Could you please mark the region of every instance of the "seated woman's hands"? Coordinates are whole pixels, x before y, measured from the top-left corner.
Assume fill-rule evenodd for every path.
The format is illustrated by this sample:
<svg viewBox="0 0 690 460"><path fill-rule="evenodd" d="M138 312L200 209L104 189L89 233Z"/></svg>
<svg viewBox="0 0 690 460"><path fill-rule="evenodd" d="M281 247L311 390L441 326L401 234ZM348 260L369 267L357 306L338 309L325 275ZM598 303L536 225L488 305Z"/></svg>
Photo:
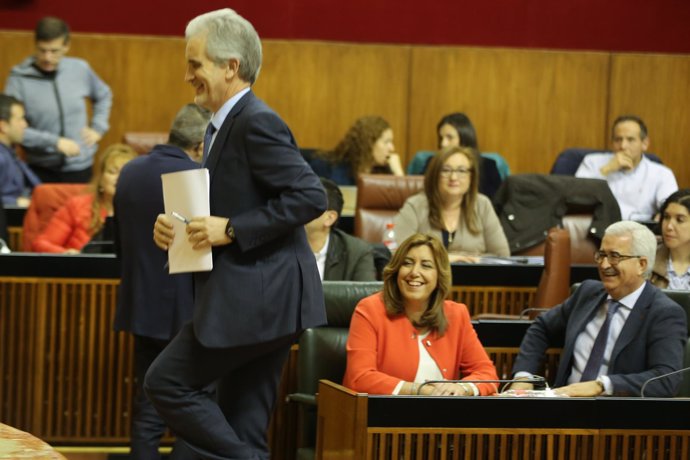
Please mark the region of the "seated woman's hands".
<svg viewBox="0 0 690 460"><path fill-rule="evenodd" d="M391 153L386 159L387 162L391 170L395 176L404 176L405 174L399 154L395 153Z"/></svg>
<svg viewBox="0 0 690 460"><path fill-rule="evenodd" d="M412 383L408 383L408 394L414 395L435 396L474 396L475 392L471 384L464 383L445 382L447 383L432 383L426 384Z"/></svg>

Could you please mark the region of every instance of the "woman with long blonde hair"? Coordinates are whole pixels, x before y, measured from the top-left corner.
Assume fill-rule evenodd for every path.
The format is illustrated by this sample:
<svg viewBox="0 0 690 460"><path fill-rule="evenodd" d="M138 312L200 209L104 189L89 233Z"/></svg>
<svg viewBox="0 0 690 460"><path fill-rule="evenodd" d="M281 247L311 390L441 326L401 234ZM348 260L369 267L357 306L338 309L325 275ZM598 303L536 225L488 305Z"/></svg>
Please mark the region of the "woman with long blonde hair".
<svg viewBox="0 0 690 460"><path fill-rule="evenodd" d="M61 253L71 254L79 253L84 246L102 231L107 217L113 215L113 200L120 171L125 164L137 156L136 152L129 146L124 144L113 144L96 156L93 167L93 176L86 189L84 194L73 196L54 214L46 228L33 241L32 249L36 252Z"/></svg>

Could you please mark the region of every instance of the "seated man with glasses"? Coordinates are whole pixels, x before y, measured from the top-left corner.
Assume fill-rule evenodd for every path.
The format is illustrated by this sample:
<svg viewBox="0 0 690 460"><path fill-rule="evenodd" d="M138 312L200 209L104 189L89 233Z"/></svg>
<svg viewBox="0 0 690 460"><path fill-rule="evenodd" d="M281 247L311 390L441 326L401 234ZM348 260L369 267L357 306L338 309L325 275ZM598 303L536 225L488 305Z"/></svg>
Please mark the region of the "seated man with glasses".
<svg viewBox="0 0 690 460"><path fill-rule="evenodd" d="M541 372L546 350L551 347L563 347L555 381L556 393L569 396L590 397L601 395L640 396L643 385L651 379L676 371L682 367L684 350L687 337L686 314L682 308L646 280L651 272L656 254L656 238L650 230L637 222L621 221L607 227L599 250L594 255L601 281L587 280L564 302L538 317L526 332L513 368L514 379L526 378ZM672 397L677 391L683 376L676 374L649 382L645 389L645 396ZM532 389L532 384L519 382L511 385L511 389Z"/></svg>

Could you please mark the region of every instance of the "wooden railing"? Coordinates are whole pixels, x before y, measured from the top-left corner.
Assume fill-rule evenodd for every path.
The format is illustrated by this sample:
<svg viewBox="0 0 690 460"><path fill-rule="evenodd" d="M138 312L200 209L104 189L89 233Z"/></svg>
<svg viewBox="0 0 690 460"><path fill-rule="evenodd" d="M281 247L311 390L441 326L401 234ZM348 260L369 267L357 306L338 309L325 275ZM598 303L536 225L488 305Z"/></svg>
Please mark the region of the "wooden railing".
<svg viewBox="0 0 690 460"><path fill-rule="evenodd" d="M133 343L130 335L113 331L112 326L117 300L118 279L79 278L18 277L0 277L0 420L37 436L50 443L127 444L129 437L134 386ZM285 395L295 391L296 377L297 348L293 347L283 375L276 409L269 431L274 458L292 458L297 436L297 408L285 401ZM533 295L534 288L460 287L454 290L454 296L470 305L477 305L475 311L508 312L519 311ZM518 348L487 348L503 376L508 374Z"/></svg>
<svg viewBox="0 0 690 460"><path fill-rule="evenodd" d="M486 314L518 315L525 309L533 305L536 293L536 287L480 286L453 286L451 292L451 298L456 301L467 305L471 316Z"/></svg>
<svg viewBox="0 0 690 460"><path fill-rule="evenodd" d="M109 442L126 442L128 438L133 386L133 343L129 335L113 331L112 326L116 303L117 280L98 279L4 278L0 280L0 336L4 342L0 352L0 394L3 402L0 413L3 420L51 442L87 442L97 440Z"/></svg>

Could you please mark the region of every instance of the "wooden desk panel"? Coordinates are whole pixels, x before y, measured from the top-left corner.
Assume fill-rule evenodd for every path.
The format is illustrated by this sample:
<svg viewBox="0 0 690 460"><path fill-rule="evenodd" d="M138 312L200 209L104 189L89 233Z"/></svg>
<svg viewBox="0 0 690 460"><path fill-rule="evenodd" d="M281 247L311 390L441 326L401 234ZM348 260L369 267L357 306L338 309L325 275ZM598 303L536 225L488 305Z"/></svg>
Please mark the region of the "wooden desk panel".
<svg viewBox="0 0 690 460"><path fill-rule="evenodd" d="M593 398L442 398L375 396L356 393L332 382L322 381L319 386L317 459L425 459L429 460L454 459L563 459L596 459L603 460L647 458L677 460L688 458L690 441L689 399Z"/></svg>

